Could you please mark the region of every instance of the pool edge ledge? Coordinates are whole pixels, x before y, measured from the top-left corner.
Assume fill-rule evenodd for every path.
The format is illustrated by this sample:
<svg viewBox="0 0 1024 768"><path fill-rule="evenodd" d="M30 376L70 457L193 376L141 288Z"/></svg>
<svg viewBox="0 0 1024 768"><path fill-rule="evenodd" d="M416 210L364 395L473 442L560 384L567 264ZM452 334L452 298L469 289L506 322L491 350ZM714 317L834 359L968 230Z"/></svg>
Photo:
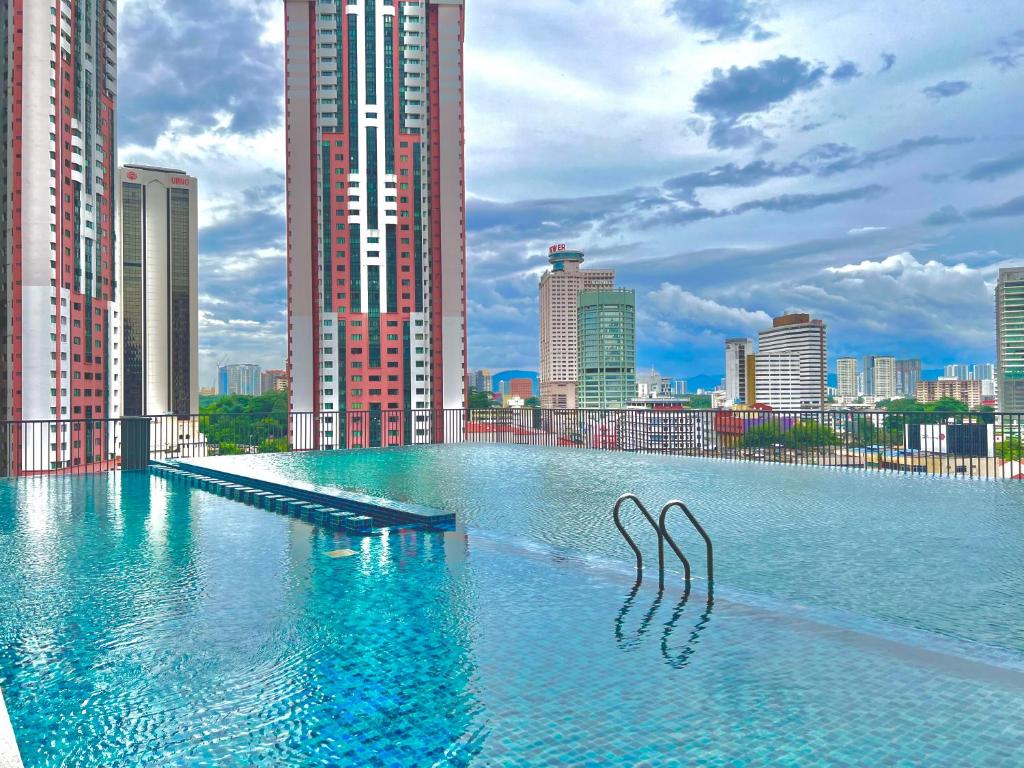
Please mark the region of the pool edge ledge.
<svg viewBox="0 0 1024 768"><path fill-rule="evenodd" d="M290 484L212 468L204 464L193 464L184 459L166 462L151 461L149 467L167 466L204 475L228 482L240 483L265 491L287 495L310 503L331 505L341 509L349 509L372 518L377 526L423 525L441 530L447 530L456 523L456 517L454 513L417 504L370 496L356 492L339 489L322 490L305 483Z"/></svg>
<svg viewBox="0 0 1024 768"><path fill-rule="evenodd" d="M25 768L22 760L13 729L6 707L2 689L0 689L0 768Z"/></svg>

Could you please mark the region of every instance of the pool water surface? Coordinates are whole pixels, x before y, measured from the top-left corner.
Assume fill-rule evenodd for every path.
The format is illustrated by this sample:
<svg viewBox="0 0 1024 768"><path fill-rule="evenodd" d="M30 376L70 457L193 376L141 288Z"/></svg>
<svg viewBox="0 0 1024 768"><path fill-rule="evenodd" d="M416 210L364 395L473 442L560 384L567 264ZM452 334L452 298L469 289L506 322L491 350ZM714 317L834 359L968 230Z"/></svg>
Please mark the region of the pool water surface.
<svg viewBox="0 0 1024 768"><path fill-rule="evenodd" d="M594 453L473 447L464 453L427 449L250 459L250 468L431 505L448 504L464 519L455 532L391 528L354 539L142 474L0 482L0 681L26 766L529 766L1020 765L1024 738L1024 662L1019 633L1020 562L1019 505L1008 486L945 480L945 491L919 479L874 489L857 475L814 470L819 477L749 472L746 501L730 465ZM634 591L628 552L610 523L607 499L641 486L649 497L687 497L717 542L714 602L699 581L686 603L675 580L660 597L651 579ZM933 556L924 541L970 560L930 572ZM880 529L891 533L887 549L851 556ZM927 579L937 608L914 605ZM853 499L861 523L846 522L838 509ZM974 600L1004 602L1010 616Z"/></svg>

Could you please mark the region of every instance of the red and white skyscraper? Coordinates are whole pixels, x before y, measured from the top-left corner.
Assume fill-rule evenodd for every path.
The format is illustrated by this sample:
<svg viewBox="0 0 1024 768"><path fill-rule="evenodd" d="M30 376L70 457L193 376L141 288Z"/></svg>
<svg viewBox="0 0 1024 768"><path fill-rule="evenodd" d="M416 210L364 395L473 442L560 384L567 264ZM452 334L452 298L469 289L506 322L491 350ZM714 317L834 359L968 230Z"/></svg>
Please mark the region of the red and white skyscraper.
<svg viewBox="0 0 1024 768"><path fill-rule="evenodd" d="M3 92L2 155L0 177L0 416L9 421L45 420L62 421L48 429L9 434L5 459L21 471L80 466L109 458L114 447L100 420L119 416L119 361L117 293L113 239L113 207L115 182L116 0L3 0L0 27Z"/></svg>
<svg viewBox="0 0 1024 768"><path fill-rule="evenodd" d="M317 414L318 428L307 438L324 446L387 445L431 440L441 425L415 409L462 408L466 398L466 373L463 73L464 0L285 0L290 410Z"/></svg>

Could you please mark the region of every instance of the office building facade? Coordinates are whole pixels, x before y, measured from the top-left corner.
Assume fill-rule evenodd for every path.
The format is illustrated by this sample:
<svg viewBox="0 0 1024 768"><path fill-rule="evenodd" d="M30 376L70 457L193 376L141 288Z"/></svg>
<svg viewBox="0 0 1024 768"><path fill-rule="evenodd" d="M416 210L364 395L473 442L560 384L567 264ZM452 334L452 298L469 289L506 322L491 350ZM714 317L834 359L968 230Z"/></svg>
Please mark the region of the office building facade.
<svg viewBox="0 0 1024 768"><path fill-rule="evenodd" d="M837 398L841 401L848 402L856 400L858 396L858 363L856 358L849 357L837 358Z"/></svg>
<svg viewBox="0 0 1024 768"><path fill-rule="evenodd" d="M823 321L811 318L808 314L793 313L774 318L773 327L759 333L759 348L756 358L756 382L757 402L781 410L818 409L824 407L827 391L826 369L827 351L826 327Z"/></svg>
<svg viewBox="0 0 1024 768"><path fill-rule="evenodd" d="M520 397L525 401L533 397L533 380L528 378L513 378L508 381L508 394L514 396Z"/></svg>
<svg viewBox="0 0 1024 768"><path fill-rule="evenodd" d="M922 363L920 359L904 359L896 361L896 385L898 397L916 399L917 385L921 378Z"/></svg>
<svg viewBox="0 0 1024 768"><path fill-rule="evenodd" d="M122 306L122 382L123 412L125 416L174 414L182 417L198 413L198 182L183 171L140 166L126 166L120 169L117 225Z"/></svg>
<svg viewBox="0 0 1024 768"><path fill-rule="evenodd" d="M64 0L60 3L23 0L5 0L0 26L3 115L0 136L0 418L7 421L58 420L47 435L35 429L13 437L1 460L11 472L57 469L109 460L117 446L98 420L120 417L120 356L118 294L114 247L116 52L116 0Z"/></svg>
<svg viewBox="0 0 1024 768"><path fill-rule="evenodd" d="M747 403L747 357L754 353L754 345L752 339L742 338L726 339L725 346L725 392L726 400L736 404Z"/></svg>
<svg viewBox="0 0 1024 768"><path fill-rule="evenodd" d="M637 386L636 399L641 400L652 400L672 398L674 394L673 379L659 374L656 370L652 369L645 373L638 373L636 377ZM685 383L681 394L685 393Z"/></svg>
<svg viewBox="0 0 1024 768"><path fill-rule="evenodd" d="M624 408L636 395L636 346L635 295L633 290L584 291L578 295L578 361L577 384L578 398L577 407L585 409Z"/></svg>
<svg viewBox="0 0 1024 768"><path fill-rule="evenodd" d="M579 297L583 292L612 290L614 283L614 271L581 269L585 254L581 251L568 249L563 243L549 247L548 260L551 268L543 274L539 285L540 349L540 394L542 407L552 409L577 408L578 353L579 349L578 324Z"/></svg>
<svg viewBox="0 0 1024 768"><path fill-rule="evenodd" d="M444 424L415 409L463 408L467 391L466 372L463 80L464 1L285 0L289 361L291 410L320 414L316 430L302 429L318 447L387 445L430 440Z"/></svg>
<svg viewBox="0 0 1024 768"><path fill-rule="evenodd" d="M998 408L1001 412L1024 413L1024 267L1000 270L996 288L996 299L997 361L996 365Z"/></svg>

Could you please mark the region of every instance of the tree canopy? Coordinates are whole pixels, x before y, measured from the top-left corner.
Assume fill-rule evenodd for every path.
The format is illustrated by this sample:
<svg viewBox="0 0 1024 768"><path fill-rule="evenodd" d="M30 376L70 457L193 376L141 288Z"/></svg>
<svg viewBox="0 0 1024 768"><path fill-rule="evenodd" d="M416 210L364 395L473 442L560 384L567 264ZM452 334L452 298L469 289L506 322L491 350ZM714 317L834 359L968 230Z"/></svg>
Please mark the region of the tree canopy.
<svg viewBox="0 0 1024 768"><path fill-rule="evenodd" d="M220 397L202 406L200 410L200 430L206 437L212 448L222 454L241 453L254 448L262 452L275 452L286 451L288 447L288 392L273 391L257 396L233 395Z"/></svg>

